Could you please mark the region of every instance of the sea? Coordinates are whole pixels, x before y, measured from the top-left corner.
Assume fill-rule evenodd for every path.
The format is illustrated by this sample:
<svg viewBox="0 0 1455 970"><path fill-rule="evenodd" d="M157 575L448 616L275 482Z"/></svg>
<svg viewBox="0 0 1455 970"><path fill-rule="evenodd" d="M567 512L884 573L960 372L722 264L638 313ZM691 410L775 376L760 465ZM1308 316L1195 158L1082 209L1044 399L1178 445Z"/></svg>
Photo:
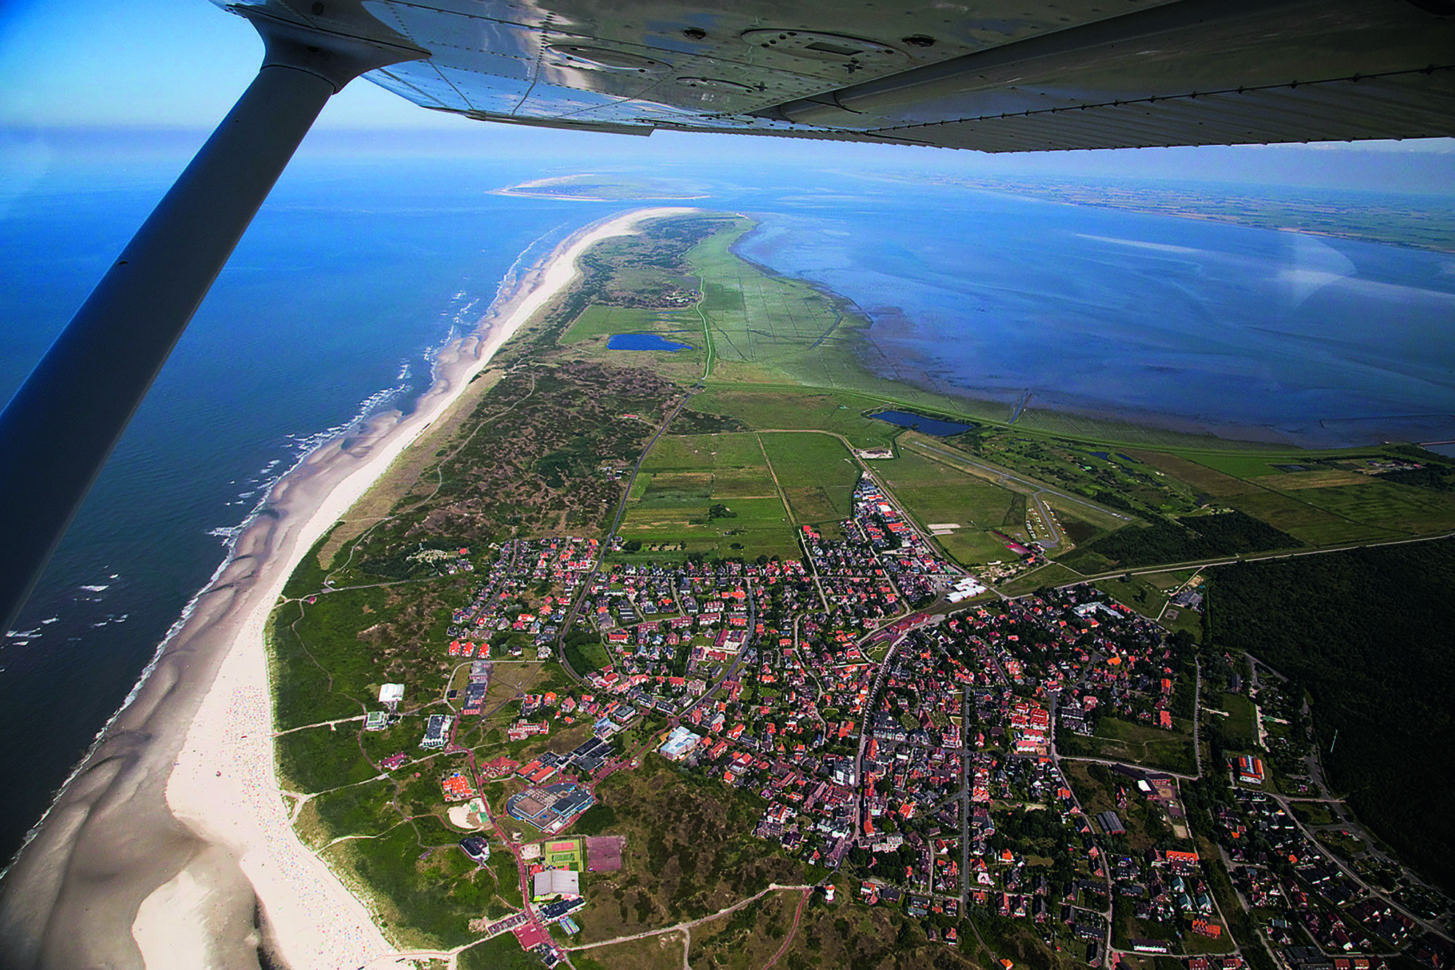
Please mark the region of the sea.
<svg viewBox="0 0 1455 970"><path fill-rule="evenodd" d="M1391 246L1035 200L868 170L765 167L746 177L740 165L660 164L622 177L690 181L698 198L600 202L501 195L499 189L532 179L601 169L582 159L331 157L299 158L280 181L195 318L104 471L17 623L0 638L0 748L0 867L12 858L104 725L118 710L272 484L312 448L380 409L407 409L430 381L432 351L475 322L504 285L578 227L642 204L684 204L749 213L762 225L740 245L743 254L779 273L807 278L856 304L873 319L868 336L897 379L949 393L1056 408L1227 428L1308 445L1363 444L1390 436L1455 439L1455 256ZM186 161L164 157L125 165L59 161L0 193L0 399L7 399Z"/></svg>

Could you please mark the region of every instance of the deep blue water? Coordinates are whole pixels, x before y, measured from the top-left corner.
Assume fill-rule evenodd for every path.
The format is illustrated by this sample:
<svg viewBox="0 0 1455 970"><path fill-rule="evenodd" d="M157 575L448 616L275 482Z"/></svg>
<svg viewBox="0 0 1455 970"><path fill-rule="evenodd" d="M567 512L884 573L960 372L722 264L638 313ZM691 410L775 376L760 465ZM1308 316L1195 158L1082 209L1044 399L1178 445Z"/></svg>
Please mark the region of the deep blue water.
<svg viewBox="0 0 1455 970"><path fill-rule="evenodd" d="M872 417L898 426L913 429L929 435L942 437L958 434L970 429L972 425L963 423L931 418L914 413L895 410L886 410L873 413Z"/></svg>
<svg viewBox="0 0 1455 970"><path fill-rule="evenodd" d="M868 361L904 381L1006 402L1008 412L1031 391L1030 404L1156 415L1278 433L1297 439L1379 440L1391 415L1431 414L1432 437L1455 438L1455 258L1388 247L1037 202L959 189L804 170L764 169L746 186L727 164L720 173L695 165L684 174L717 185L719 194L698 204L753 213L764 225L743 243L744 254L781 272L808 277L858 304L872 316ZM9 784L0 805L0 866L8 859L106 719L116 710L184 607L222 561L225 541L273 481L314 442L374 408L405 407L428 381L427 353L478 317L524 253L528 261L575 228L631 205L499 196L488 191L523 180L591 168L587 161L428 160L303 160L286 173L201 309L107 467L19 622L0 648L0 774ZM149 167L55 167L32 182L0 184L0 399L7 399L186 160Z"/></svg>
<svg viewBox="0 0 1455 970"><path fill-rule="evenodd" d="M673 352L691 348L690 344L668 340L657 334L641 333L625 333L610 335L607 345L608 349L636 351L649 351L662 350Z"/></svg>
<svg viewBox="0 0 1455 970"><path fill-rule="evenodd" d="M521 171L415 163L406 168L305 162L286 173L197 314L102 474L26 608L0 647L0 773L9 783L0 805L0 868L4 865L94 736L121 703L183 608L223 560L226 540L260 500L268 485L313 444L369 411L407 406L431 380L427 354L461 326L473 326L523 253L538 254L579 226L624 207L485 195L485 191L529 176ZM161 194L173 172L151 169L114 180L95 168L54 170L11 202L0 239L0 398L6 400Z"/></svg>

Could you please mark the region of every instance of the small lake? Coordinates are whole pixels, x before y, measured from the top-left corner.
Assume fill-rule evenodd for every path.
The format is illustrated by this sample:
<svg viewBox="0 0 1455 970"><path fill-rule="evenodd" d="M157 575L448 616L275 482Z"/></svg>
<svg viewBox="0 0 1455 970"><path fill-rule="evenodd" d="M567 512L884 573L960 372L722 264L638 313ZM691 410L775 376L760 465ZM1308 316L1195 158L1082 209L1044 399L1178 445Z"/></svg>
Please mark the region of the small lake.
<svg viewBox="0 0 1455 970"><path fill-rule="evenodd" d="M916 413L893 410L888 410L871 414L873 418L930 435L943 437L958 434L971 429L974 425L926 417Z"/></svg>
<svg viewBox="0 0 1455 970"><path fill-rule="evenodd" d="M611 335L608 341L608 349L623 350L652 351L662 350L674 352L684 349L693 349L691 344L668 340L656 334L648 333L624 333Z"/></svg>

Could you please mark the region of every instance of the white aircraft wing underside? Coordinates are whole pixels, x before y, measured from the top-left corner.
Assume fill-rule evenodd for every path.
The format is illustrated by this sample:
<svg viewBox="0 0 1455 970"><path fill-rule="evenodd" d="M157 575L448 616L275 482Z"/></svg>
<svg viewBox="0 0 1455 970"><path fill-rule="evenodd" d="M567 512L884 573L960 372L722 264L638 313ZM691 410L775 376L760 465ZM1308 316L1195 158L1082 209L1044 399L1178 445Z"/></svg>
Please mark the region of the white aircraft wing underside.
<svg viewBox="0 0 1455 970"><path fill-rule="evenodd" d="M321 0L258 0L233 6L311 27L424 49L430 56L369 72L364 77L424 107L486 120L640 133L663 129L751 133L1004 151L1455 136L1455 0L979 0L921 3L736 0L683 5L649 0Z"/></svg>

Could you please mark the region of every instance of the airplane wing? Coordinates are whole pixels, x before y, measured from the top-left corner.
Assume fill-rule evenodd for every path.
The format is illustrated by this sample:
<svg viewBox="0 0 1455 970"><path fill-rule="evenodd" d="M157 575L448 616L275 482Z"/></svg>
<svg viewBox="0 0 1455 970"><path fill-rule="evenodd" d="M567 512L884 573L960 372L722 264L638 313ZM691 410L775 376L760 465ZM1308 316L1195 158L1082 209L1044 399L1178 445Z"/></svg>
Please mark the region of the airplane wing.
<svg viewBox="0 0 1455 970"><path fill-rule="evenodd" d="M370 19L431 56L367 73L364 77L422 106L485 120L645 134L664 128L1006 151L1427 137L1455 135L1455 2L1444 0L985 0L898 4L882 0L713 0L696 4L635 0L361 0L332 0L267 0L244 6L319 28L354 32Z"/></svg>

